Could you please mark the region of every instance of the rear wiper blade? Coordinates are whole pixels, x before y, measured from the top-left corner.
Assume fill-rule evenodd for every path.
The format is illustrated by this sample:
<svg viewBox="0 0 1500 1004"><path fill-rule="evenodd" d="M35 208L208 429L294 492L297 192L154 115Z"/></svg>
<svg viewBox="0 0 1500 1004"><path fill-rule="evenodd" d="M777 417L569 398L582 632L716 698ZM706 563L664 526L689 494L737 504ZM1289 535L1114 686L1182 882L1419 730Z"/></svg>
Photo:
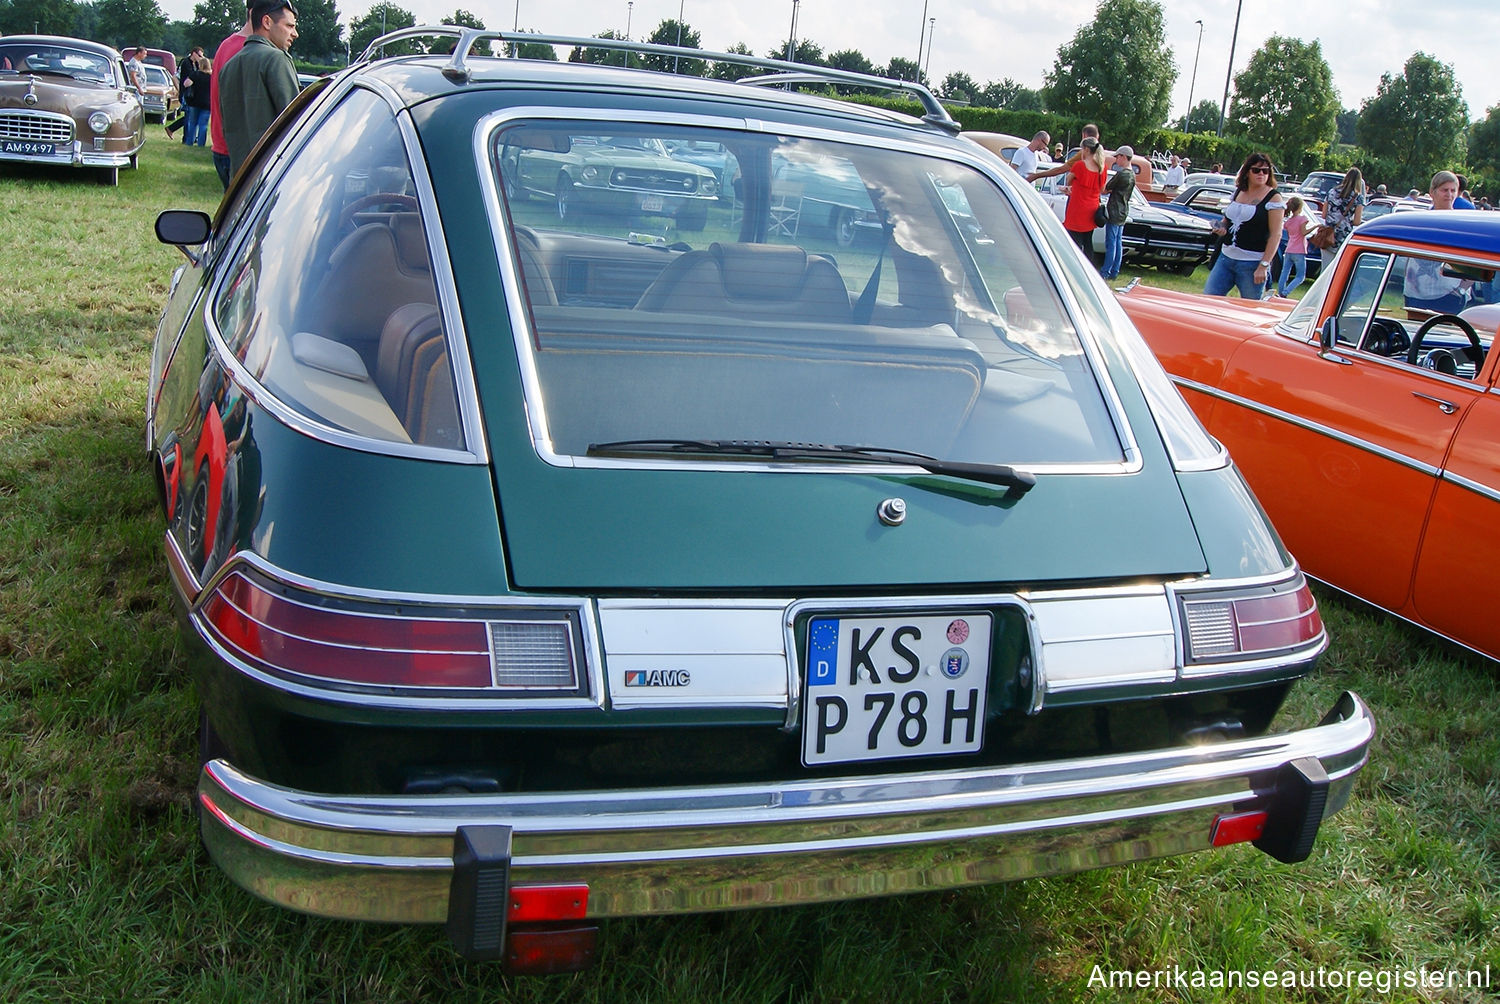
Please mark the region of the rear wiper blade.
<svg viewBox="0 0 1500 1004"><path fill-rule="evenodd" d="M586 455L594 456L644 454L685 454L746 456L776 459L834 459L915 466L937 475L950 476L1005 487L1014 498L1023 495L1035 485L1035 476L1004 465L974 463L944 460L913 451L872 446L804 443L770 440L675 439L636 439L589 444Z"/></svg>

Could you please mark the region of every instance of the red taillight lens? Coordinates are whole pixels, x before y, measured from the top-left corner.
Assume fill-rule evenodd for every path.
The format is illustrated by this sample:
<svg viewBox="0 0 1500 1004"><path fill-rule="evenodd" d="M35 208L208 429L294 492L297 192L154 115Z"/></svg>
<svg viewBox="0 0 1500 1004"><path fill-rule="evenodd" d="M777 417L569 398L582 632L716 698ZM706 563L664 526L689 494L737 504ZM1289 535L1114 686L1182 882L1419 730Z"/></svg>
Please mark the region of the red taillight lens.
<svg viewBox="0 0 1500 1004"><path fill-rule="evenodd" d="M1269 817L1268 812L1262 810L1220 815L1214 819L1211 829L1211 845L1215 847L1227 846L1236 843L1253 841L1261 837L1264 832Z"/></svg>
<svg viewBox="0 0 1500 1004"><path fill-rule="evenodd" d="M330 609L274 592L237 571L223 579L201 608L215 639L244 659L277 670L350 683L402 686L474 688L492 686L488 624L483 621L402 617Z"/></svg>
<svg viewBox="0 0 1500 1004"><path fill-rule="evenodd" d="M1305 647L1317 641L1325 632L1315 602L1306 581L1298 578L1296 588L1237 595L1222 594L1186 599L1182 604L1187 635L1189 662L1253 657Z"/></svg>

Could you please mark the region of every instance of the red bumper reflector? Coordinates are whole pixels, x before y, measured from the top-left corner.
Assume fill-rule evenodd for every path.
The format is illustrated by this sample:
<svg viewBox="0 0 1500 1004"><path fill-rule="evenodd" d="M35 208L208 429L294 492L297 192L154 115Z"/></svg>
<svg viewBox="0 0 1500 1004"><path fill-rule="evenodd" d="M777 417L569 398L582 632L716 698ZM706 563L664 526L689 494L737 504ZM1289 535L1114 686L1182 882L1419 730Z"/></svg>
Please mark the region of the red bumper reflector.
<svg viewBox="0 0 1500 1004"><path fill-rule="evenodd" d="M594 926L550 925L534 928L516 927L508 931L504 967L508 973L526 975L545 975L580 971L591 967L596 960L598 928Z"/></svg>
<svg viewBox="0 0 1500 1004"><path fill-rule="evenodd" d="M571 920L578 920L586 917L588 893L588 887L585 883L576 885L514 886L509 890L509 906L506 923L520 923Z"/></svg>
<svg viewBox="0 0 1500 1004"><path fill-rule="evenodd" d="M1219 815L1212 824L1211 833L1211 843L1215 848L1236 843L1254 841L1262 836L1268 819L1268 812L1261 810Z"/></svg>

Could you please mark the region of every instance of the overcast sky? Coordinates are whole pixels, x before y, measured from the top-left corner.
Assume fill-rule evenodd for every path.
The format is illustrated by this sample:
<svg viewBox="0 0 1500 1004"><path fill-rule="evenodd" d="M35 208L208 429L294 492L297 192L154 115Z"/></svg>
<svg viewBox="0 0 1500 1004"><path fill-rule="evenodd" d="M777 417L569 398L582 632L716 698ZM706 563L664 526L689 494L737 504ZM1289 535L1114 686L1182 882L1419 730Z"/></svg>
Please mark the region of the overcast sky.
<svg viewBox="0 0 1500 1004"><path fill-rule="evenodd" d="M1095 0L800 0L796 37L816 42L827 53L853 48L882 66L893 56L916 60L920 33L931 25L930 56L924 44L922 60L934 85L951 71L965 71L981 84L1009 77L1026 86L1039 87L1060 46L1094 16ZM1356 108L1375 93L1382 72L1398 73L1413 51L1422 51L1453 67L1473 120L1500 101L1500 74L1495 71L1495 0L1342 0L1337 5L1286 0L1239 0L1242 10L1234 55L1235 71L1243 69L1251 54L1273 33L1321 42L1343 107ZM472 11L491 29L519 26L557 35L594 35L611 28L640 39L681 9L684 22L701 32L703 48L722 51L742 41L760 55L788 39L793 0L728 4L691 0L485 0L393 0L414 13L419 23L439 21L457 8ZM1191 100L1223 99L1237 0L1162 0L1170 48L1178 70L1170 114L1180 117ZM336 0L345 23L369 11L373 0ZM170 19L191 19L194 0L159 0Z"/></svg>

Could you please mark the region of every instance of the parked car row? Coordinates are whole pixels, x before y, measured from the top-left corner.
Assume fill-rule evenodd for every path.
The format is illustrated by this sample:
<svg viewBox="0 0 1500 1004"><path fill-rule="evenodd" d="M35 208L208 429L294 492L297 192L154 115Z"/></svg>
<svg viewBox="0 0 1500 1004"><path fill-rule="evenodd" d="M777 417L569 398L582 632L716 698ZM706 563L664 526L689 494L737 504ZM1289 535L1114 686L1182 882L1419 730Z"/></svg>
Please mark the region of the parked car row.
<svg viewBox="0 0 1500 1004"><path fill-rule="evenodd" d="M208 854L241 886L287 908L348 919L444 924L459 952L535 972L587 966L601 919L851 898L1020 878L1247 842L1288 863L1306 858L1322 822L1348 800L1374 731L1372 713L1347 693L1316 723L1277 715L1295 681L1313 671L1328 639L1307 581L1221 445L1205 431L1034 189L958 132L939 102L914 84L857 79L918 94L926 118L740 82L481 55L502 33L417 27L383 42L442 33L447 54L368 58L297 98L238 174L219 214L163 212L157 235L185 252L154 340L145 415L167 573L203 707L198 802ZM693 55L806 75L818 68L717 52ZM858 209L847 243L832 207ZM678 50L602 39L636 52Z"/></svg>

